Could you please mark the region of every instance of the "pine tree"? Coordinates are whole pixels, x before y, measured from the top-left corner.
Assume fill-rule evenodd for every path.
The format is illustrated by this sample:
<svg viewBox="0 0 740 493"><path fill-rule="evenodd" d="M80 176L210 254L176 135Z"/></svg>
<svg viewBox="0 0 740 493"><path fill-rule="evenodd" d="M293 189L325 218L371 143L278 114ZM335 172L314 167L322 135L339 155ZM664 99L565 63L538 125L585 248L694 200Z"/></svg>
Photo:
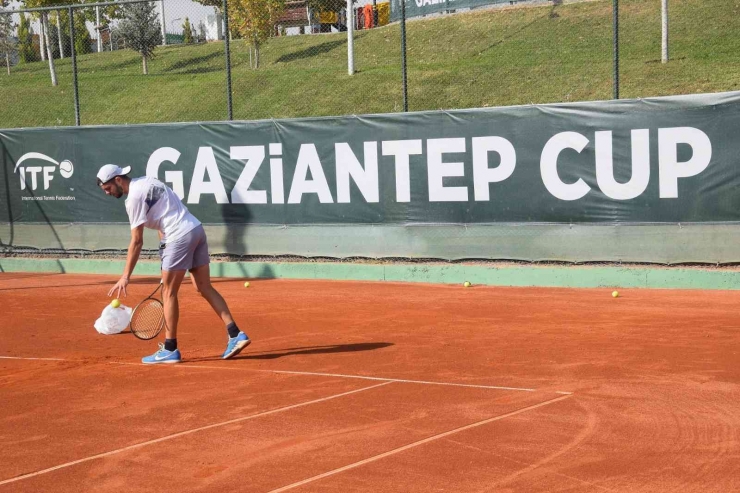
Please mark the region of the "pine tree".
<svg viewBox="0 0 740 493"><path fill-rule="evenodd" d="M187 16L183 25L183 43L187 44L191 44L194 42L193 37L193 33L190 22Z"/></svg>

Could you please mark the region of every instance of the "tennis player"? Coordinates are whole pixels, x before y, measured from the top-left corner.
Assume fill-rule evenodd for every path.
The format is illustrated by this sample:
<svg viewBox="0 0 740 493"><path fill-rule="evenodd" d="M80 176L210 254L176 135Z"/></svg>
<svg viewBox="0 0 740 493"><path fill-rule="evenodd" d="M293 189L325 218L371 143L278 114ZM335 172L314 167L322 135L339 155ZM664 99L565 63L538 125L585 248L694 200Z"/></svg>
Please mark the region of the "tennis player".
<svg viewBox="0 0 740 493"><path fill-rule="evenodd" d="M225 301L210 282L209 257L206 234L199 220L192 215L173 190L157 179L151 177L129 178L130 166L123 168L113 164L108 164L101 167L97 175L97 184L106 194L119 198L126 194L125 205L131 227L131 239L123 275L107 294L120 296L121 292L126 296L126 289L143 246L143 227L157 230L160 238L160 251L163 286L163 299L166 328L166 340L154 354L143 358L142 362L147 364L176 363L181 362L181 353L177 346L177 330L179 315L178 292L186 272L190 271L192 282L196 290L210 305L226 326L228 343L222 359L230 359L251 343L247 335L238 328Z"/></svg>

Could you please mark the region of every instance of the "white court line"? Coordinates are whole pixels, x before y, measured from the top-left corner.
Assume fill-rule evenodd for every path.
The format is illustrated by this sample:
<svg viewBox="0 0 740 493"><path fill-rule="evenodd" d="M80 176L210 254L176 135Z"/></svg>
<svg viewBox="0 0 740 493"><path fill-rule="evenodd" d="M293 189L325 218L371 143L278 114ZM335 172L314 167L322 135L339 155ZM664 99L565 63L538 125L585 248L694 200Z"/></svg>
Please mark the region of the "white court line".
<svg viewBox="0 0 740 493"><path fill-rule="evenodd" d="M246 368L233 368L222 366L190 364L191 363L185 363L173 365L165 365L169 368L192 369L212 369L236 371L245 371L312 376L333 377L351 379L359 379L375 381L432 385L499 390L503 390L529 392L536 392L538 389L480 385L430 381L376 377L356 375L294 371L284 370L262 370ZM141 363L107 361L102 363L120 365L153 367L151 366L155 366ZM29 360L35 360L40 358L0 357L4 359ZM61 361L74 362L77 360L55 359L47 359L50 361ZM570 395L570 392L554 392L559 394Z"/></svg>
<svg viewBox="0 0 740 493"><path fill-rule="evenodd" d="M308 376L312 376L333 377L349 379L361 379L365 380L390 382L448 386L474 388L531 392L536 392L536 389L498 386L492 386L454 383L390 378L355 375L312 372L293 371L285 370L262 370L243 368L230 368L222 366L201 365L193 364L183 364L179 365L171 365L183 369L193 368L196 369L214 369L238 371L245 371ZM107 362L113 364L140 366L152 366L139 363L117 362Z"/></svg>
<svg viewBox="0 0 740 493"><path fill-rule="evenodd" d="M492 386L468 384L464 384L440 382L402 379L397 379L378 377L372 377L357 375L335 374L327 373L305 372L277 370L254 370L257 371L267 371L280 374L289 374L347 378L404 383L462 387L488 389L505 390L531 392L536 392L536 389L526 388L521 388L498 386Z"/></svg>
<svg viewBox="0 0 740 493"><path fill-rule="evenodd" d="M182 369L212 369L236 371L243 371L298 375L331 377L377 381L431 385L498 390L502 390L528 392L537 392L537 389L500 386L465 384L458 383L389 378L342 374L280 370L262 370L238 367L237 368L221 366L192 364L186 363L175 365L165 365L170 368L174 367ZM4 357L0 355L0 359L25 360L60 361L67 362L84 362L81 360L71 360L65 359L41 358ZM154 366L141 363L127 362L106 361L101 363L116 365L141 366L149 367ZM562 391L552 391L553 393L561 395L572 395L572 392Z"/></svg>
<svg viewBox="0 0 740 493"><path fill-rule="evenodd" d="M468 425L426 438L369 458L335 469L271 491L268 493L279 493L291 489L361 466L427 443L473 428L478 427L499 420L519 414L569 398L571 396L562 396L537 404Z"/></svg>
<svg viewBox="0 0 740 493"><path fill-rule="evenodd" d="M144 442L66 463L42 470L5 480L0 481L0 486L11 483L23 480L86 462L161 442L170 440L194 433L265 416L334 399L352 394L369 390L393 383L391 382L385 382L379 384L334 395L298 404L287 406L256 414L230 420L180 432Z"/></svg>
<svg viewBox="0 0 740 493"><path fill-rule="evenodd" d="M72 361L70 360L55 358L34 358L16 357L4 356L0 356L0 359L17 360L22 360L43 361Z"/></svg>

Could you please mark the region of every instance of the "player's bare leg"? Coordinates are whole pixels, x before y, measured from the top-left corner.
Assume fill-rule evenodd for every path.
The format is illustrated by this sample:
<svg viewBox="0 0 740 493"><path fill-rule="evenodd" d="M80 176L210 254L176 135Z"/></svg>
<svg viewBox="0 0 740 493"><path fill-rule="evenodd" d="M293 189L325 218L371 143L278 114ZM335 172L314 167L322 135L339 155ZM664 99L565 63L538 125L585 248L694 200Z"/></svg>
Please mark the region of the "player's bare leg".
<svg viewBox="0 0 740 493"><path fill-rule="evenodd" d="M166 339L176 339L177 335L177 328L179 320L179 313L178 292L185 274L186 270L179 270L175 271L162 271L163 287L163 297L164 311L166 326Z"/></svg>
<svg viewBox="0 0 740 493"><path fill-rule="evenodd" d="M227 343L227 347L222 356L223 359L228 359L236 355L252 342L244 332L239 330L224 299L212 285L210 279L210 268L208 264L197 267L191 270L191 278L193 285L198 293L205 299L206 299L215 312L222 320L226 326L229 338Z"/></svg>
<svg viewBox="0 0 740 493"><path fill-rule="evenodd" d="M190 270L192 283L196 290L210 305L226 326L234 322L233 318L227 304L221 295L212 285L210 279L210 272L209 265L204 265Z"/></svg>

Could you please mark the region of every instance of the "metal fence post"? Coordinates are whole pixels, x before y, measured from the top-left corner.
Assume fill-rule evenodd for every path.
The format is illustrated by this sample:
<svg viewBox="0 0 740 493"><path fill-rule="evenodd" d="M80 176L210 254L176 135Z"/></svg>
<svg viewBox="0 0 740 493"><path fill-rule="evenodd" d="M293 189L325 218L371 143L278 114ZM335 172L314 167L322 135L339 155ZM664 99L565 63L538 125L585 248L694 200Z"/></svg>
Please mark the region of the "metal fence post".
<svg viewBox="0 0 740 493"><path fill-rule="evenodd" d="M661 13L662 35L662 42L661 59L662 63L667 63L669 59L669 33L668 28L669 24L668 13L668 0L662 0Z"/></svg>
<svg viewBox="0 0 740 493"><path fill-rule="evenodd" d="M618 0L613 0L613 99L619 99L619 15Z"/></svg>
<svg viewBox="0 0 740 493"><path fill-rule="evenodd" d="M401 46L402 68L403 99L403 111L408 113L408 100L407 77L406 43L406 19L405 0L400 0L401 6Z"/></svg>
<svg viewBox="0 0 740 493"><path fill-rule="evenodd" d="M347 0L346 8L347 8L346 22L347 26L348 59L348 75L354 75L355 71L354 64L354 43L353 45L354 37L354 13L353 0Z"/></svg>
<svg viewBox="0 0 740 493"><path fill-rule="evenodd" d="M80 108L79 104L78 81L77 65L76 58L75 38L74 19L73 17L74 11L71 5L68 9L70 26L70 36L71 54L72 64L73 86L75 113L75 125L80 127Z"/></svg>
<svg viewBox="0 0 740 493"><path fill-rule="evenodd" d="M229 33L230 33L228 14L228 0L222 0L222 4L224 20L223 24L224 28L225 57L226 59L226 74L227 106L228 120L233 120L232 90L231 81L230 47Z"/></svg>

